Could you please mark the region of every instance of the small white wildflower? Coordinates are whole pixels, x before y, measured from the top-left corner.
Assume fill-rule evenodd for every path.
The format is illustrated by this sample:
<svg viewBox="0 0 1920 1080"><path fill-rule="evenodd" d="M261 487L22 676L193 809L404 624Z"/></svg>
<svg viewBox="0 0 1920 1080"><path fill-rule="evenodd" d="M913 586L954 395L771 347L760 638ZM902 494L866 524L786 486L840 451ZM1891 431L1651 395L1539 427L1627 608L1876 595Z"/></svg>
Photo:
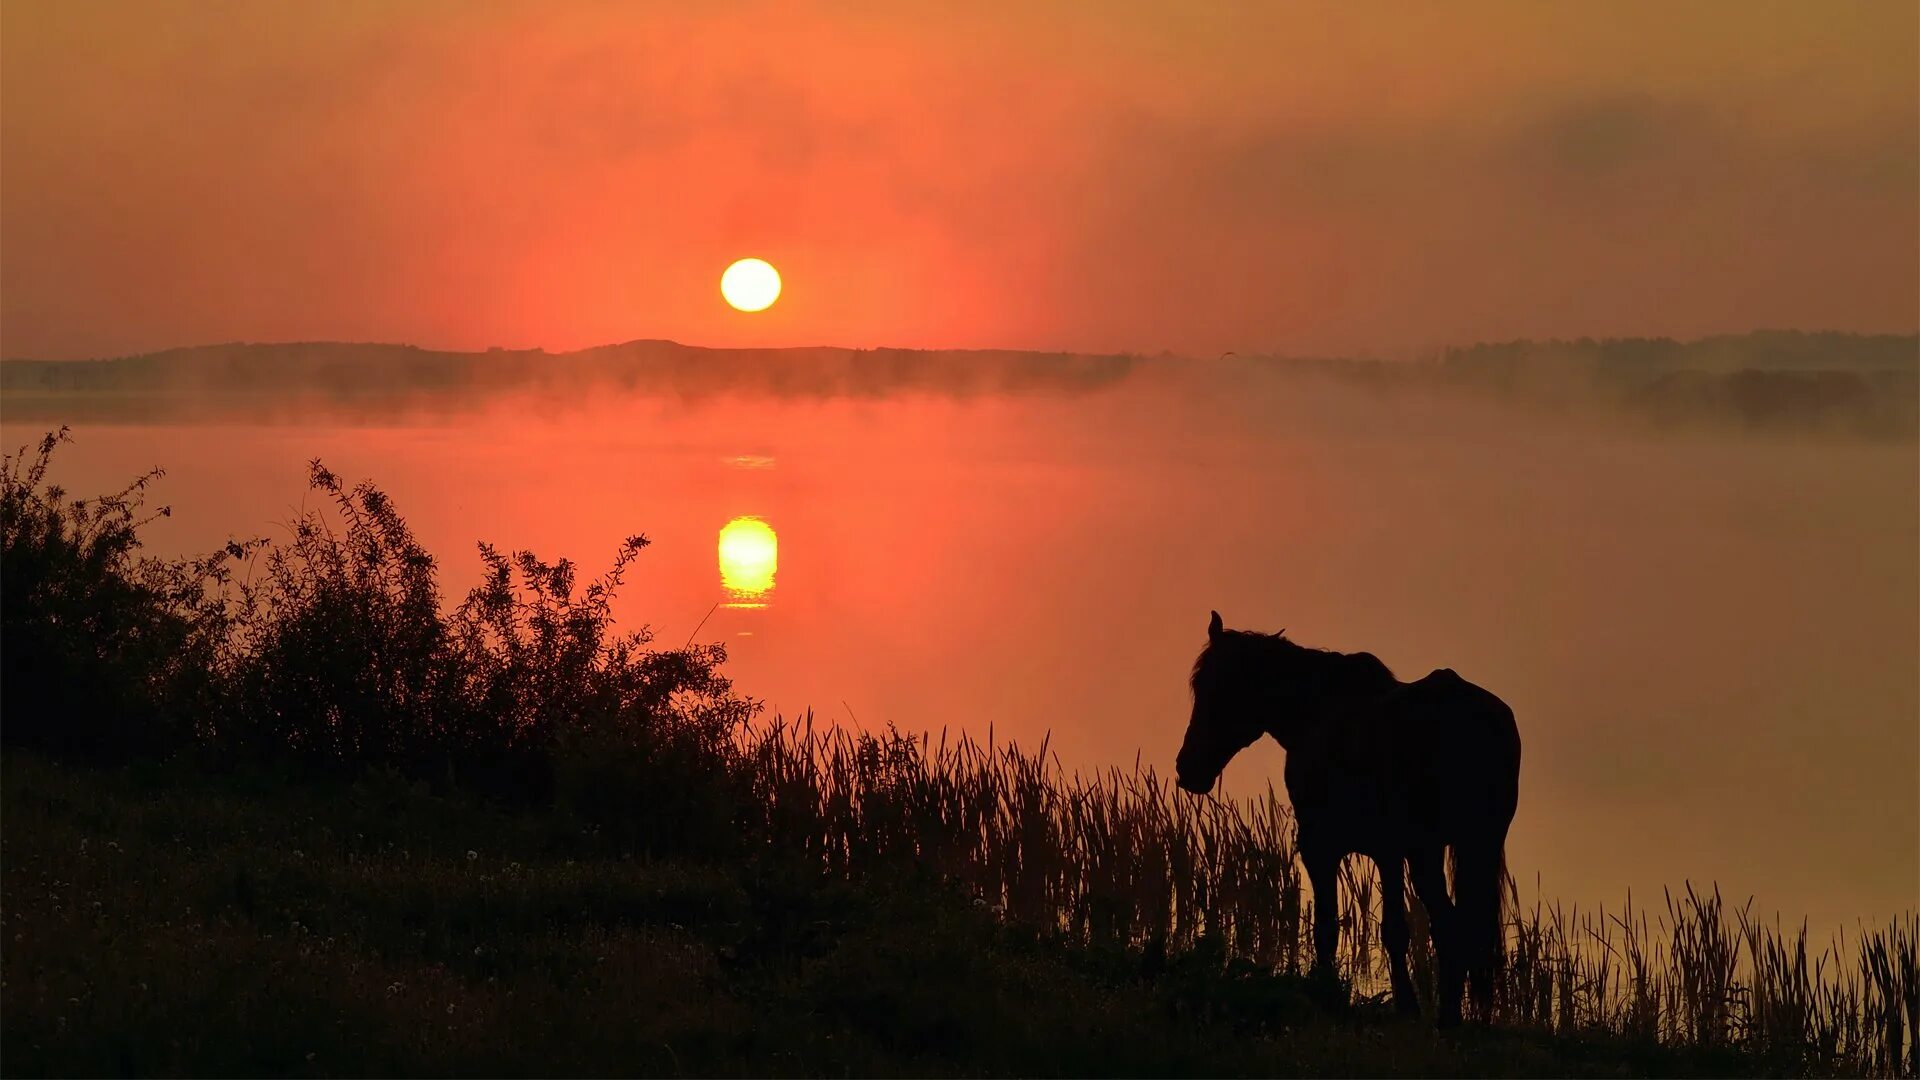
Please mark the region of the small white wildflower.
<svg viewBox="0 0 1920 1080"><path fill-rule="evenodd" d="M478 855L476 851L469 849L466 854L467 861L474 861L478 859Z"/></svg>
<svg viewBox="0 0 1920 1080"><path fill-rule="evenodd" d="M452 1015L456 1010L456 1005L450 1001L447 1005L445 1010L448 1015Z"/></svg>

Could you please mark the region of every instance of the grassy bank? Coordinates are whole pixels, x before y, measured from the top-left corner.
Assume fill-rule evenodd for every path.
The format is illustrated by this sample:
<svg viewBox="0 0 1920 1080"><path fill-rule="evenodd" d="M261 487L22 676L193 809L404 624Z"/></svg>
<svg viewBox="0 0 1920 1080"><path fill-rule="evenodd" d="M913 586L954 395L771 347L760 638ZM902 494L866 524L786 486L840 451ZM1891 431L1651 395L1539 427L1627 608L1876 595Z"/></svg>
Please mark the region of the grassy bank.
<svg viewBox="0 0 1920 1080"><path fill-rule="evenodd" d="M640 858L584 820L559 811L507 811L390 776L293 779L283 772L174 763L91 769L15 752L5 759L0 1018L6 1074L546 1074L1036 1074L1197 1075L1234 1074L1640 1075L1742 1073L1750 1062L1730 1052L1673 1051L1645 1041L1494 1030L1443 1036L1381 1008L1317 1003L1306 981L1200 949L1176 956L1083 946L1008 919L933 874L905 866L851 883L787 852L769 850L713 860Z"/></svg>

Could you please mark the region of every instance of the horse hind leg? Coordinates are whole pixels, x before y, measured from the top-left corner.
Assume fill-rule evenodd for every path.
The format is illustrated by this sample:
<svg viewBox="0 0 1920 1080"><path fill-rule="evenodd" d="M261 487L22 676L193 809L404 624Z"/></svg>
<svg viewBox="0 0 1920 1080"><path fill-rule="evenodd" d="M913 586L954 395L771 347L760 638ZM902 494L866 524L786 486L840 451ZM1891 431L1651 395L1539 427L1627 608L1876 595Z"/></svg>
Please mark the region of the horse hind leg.
<svg viewBox="0 0 1920 1080"><path fill-rule="evenodd" d="M1501 900L1505 884L1504 837L1454 845L1454 882L1456 897L1456 921L1475 1011L1484 1020L1491 1020L1498 974L1501 964Z"/></svg>

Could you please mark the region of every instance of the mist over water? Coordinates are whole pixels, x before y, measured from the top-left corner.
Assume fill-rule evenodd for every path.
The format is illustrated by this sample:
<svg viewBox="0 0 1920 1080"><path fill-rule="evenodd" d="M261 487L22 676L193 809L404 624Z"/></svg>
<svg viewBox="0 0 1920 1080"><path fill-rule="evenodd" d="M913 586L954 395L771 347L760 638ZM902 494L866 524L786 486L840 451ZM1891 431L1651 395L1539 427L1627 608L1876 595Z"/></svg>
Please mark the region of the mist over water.
<svg viewBox="0 0 1920 1080"><path fill-rule="evenodd" d="M1910 434L1865 438L1698 423L1659 431L1581 399L1522 402L1417 382L1305 377L1268 366L1064 361L1047 378L894 384L838 354L821 354L794 391L722 379L692 394L650 383L573 396L508 383L481 394L407 386L408 408L383 408L380 395L261 412L239 397L220 410L96 412L57 458L54 479L82 496L113 488L150 465L168 468L157 498L175 509L146 534L156 554L207 550L233 534L279 536L303 500L307 460L383 486L437 557L450 601L479 579L475 540L570 557L597 574L629 533L651 537L616 610L675 646L691 635L728 642L736 684L786 715L810 708L831 721L1049 743L1069 768L1150 766L1168 772L1189 709L1185 679L1214 608L1234 627L1287 631L1301 644L1374 652L1405 679L1445 665L1500 694L1516 710L1525 744L1521 803L1508 854L1523 894L1610 906L1692 877L1819 930L1914 907L1920 890L1920 460ZM1229 793L1279 786L1282 751L1261 743L1227 768ZM13 394L3 429L10 448L50 426Z"/></svg>

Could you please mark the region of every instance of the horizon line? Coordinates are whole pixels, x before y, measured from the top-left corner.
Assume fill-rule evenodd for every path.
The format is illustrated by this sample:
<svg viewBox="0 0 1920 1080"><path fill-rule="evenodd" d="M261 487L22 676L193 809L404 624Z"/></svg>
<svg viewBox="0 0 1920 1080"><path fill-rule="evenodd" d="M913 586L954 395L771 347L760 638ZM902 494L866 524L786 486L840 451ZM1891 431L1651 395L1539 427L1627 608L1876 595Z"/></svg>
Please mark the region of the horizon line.
<svg viewBox="0 0 1920 1080"><path fill-rule="evenodd" d="M540 345L526 347L493 345L482 348L444 348L403 341L334 339L234 340L192 343L107 355L70 357L0 356L0 363L98 363L220 348L273 348L329 346L402 349L447 355L534 354L557 357L641 345L665 346L703 352L799 352L806 351L934 353L1001 353L1062 356L1147 358L1195 361L1219 360L1231 356L1255 358L1384 360L1391 355L1407 357L1439 354L1448 350L1498 345L1558 345L1669 341L1682 346L1717 340L1771 336L1920 339L1920 327L1905 331L1879 331L1758 327L1743 331L1731 331L1687 337L1659 334L1641 334L1495 338L1446 342L1388 350L1368 349L1348 353L1322 352L1291 353L1279 350L1226 350L1212 356L1164 349L1149 351L996 346L858 346L827 344L741 345L705 345L668 338L643 337L556 350Z"/></svg>

